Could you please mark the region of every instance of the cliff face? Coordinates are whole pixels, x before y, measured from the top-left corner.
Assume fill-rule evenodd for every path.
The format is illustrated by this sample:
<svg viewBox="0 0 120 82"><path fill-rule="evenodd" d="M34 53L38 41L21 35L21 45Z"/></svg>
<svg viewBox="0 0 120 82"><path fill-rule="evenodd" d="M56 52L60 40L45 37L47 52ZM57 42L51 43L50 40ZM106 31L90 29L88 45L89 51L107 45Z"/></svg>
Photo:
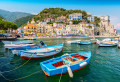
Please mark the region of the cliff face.
<svg viewBox="0 0 120 82"><path fill-rule="evenodd" d="M110 23L110 17L106 15L102 15L104 16L101 16L101 20L99 29L97 30L99 30L99 34L102 36L116 36L117 34L115 28L114 30L114 26Z"/></svg>

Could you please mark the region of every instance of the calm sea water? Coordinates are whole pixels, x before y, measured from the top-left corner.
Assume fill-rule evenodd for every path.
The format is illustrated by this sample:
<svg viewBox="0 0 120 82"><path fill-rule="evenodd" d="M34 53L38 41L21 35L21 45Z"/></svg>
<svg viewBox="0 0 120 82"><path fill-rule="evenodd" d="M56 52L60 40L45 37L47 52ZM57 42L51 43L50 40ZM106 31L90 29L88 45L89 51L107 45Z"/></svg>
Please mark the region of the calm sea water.
<svg viewBox="0 0 120 82"><path fill-rule="evenodd" d="M0 71L5 73L1 73L6 77L6 79L12 80L16 79L17 82L58 82L60 78L60 76L55 76L49 77L45 76L45 75L41 69L40 65L39 64L40 62L53 58L58 57L66 53L72 53L86 51L90 51L92 52L92 56L89 65L84 68L81 70L74 72L74 77L72 78L69 77L69 75L63 75L61 79L61 82L119 82L120 80L120 49L119 49L116 47L98 47L97 44L87 45L69 44L64 44L63 50L60 54L50 57L42 59L32 60L31 60L27 63L24 65L23 65L24 63L28 61L29 60L21 60L21 58L17 56L13 56L9 50L5 50L4 47L4 46L1 42L0 44ZM39 42L40 40L44 41L47 45L53 45L68 41L69 40L90 39L88 38L60 38L56 39L40 39L35 41L33 42L39 44ZM0 75L0 82L8 82L8 80L6 80L2 77ZM22 67L19 68L10 72L5 72L13 69L20 66ZM31 75L30 74L34 73L36 74L32 75ZM24 79L18 79L22 77ZM40 71L37 73L34 72ZM101 39L103 38L99 38L97 39ZM24 77L27 76L29 77Z"/></svg>

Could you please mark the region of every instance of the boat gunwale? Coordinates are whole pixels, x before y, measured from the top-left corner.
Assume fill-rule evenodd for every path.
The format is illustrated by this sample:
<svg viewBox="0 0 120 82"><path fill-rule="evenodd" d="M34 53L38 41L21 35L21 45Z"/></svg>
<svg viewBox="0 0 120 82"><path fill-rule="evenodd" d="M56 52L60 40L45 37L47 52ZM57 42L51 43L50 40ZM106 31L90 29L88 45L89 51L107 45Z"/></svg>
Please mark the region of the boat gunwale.
<svg viewBox="0 0 120 82"><path fill-rule="evenodd" d="M20 52L27 53L45 53L52 52L56 50L58 50L62 48L63 48L63 44L58 44L61 45L60 48L54 50L43 52L28 52L26 51L31 51L29 50L22 51ZM38 48L36 50L46 48L58 46L59 45L54 45L52 46L46 46ZM35 50L35 49L31 49L31 50Z"/></svg>

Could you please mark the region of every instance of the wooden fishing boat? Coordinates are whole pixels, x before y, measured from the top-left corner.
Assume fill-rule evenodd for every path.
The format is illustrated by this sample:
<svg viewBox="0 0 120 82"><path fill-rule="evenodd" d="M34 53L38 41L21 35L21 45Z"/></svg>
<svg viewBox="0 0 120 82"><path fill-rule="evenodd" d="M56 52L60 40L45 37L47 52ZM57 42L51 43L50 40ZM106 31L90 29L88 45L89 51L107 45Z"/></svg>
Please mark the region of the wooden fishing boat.
<svg viewBox="0 0 120 82"><path fill-rule="evenodd" d="M82 40L73 40L72 41L68 41L66 42L71 44L72 43L77 43Z"/></svg>
<svg viewBox="0 0 120 82"><path fill-rule="evenodd" d="M118 46L116 45L118 44L113 41L97 41L97 43L99 46L100 47L109 47L112 46L110 47L114 46Z"/></svg>
<svg viewBox="0 0 120 82"><path fill-rule="evenodd" d="M34 42L31 40L27 41L1 41L5 44L29 44Z"/></svg>
<svg viewBox="0 0 120 82"><path fill-rule="evenodd" d="M13 50L11 49L21 49L25 47L27 47L31 46L29 47L34 46L37 44L7 44L3 46L7 49Z"/></svg>
<svg viewBox="0 0 120 82"><path fill-rule="evenodd" d="M41 47L46 47L48 45L44 44L43 40L42 42L41 40L39 45L35 44L37 45L24 46L20 47L10 48L11 49L13 54L16 55L21 55L21 51L29 50L43 48Z"/></svg>
<svg viewBox="0 0 120 82"><path fill-rule="evenodd" d="M13 55L15 55L20 56L22 51L30 50L35 49L39 49L46 46L46 45L41 47L38 45L35 45L31 46L26 46L22 47L18 48L20 47L16 48L12 49L14 48L11 49Z"/></svg>
<svg viewBox="0 0 120 82"><path fill-rule="evenodd" d="M40 63L40 65L42 69L45 74L45 75L50 76L58 75L65 74L69 74L71 78L72 77L73 77L72 71L73 72L77 71L83 68L88 65L91 58L91 52L78 52L80 53L76 53L64 55L60 57L48 60Z"/></svg>
<svg viewBox="0 0 120 82"><path fill-rule="evenodd" d="M94 42L92 41L87 40L83 41L79 41L79 43L77 44L83 45L92 44Z"/></svg>
<svg viewBox="0 0 120 82"><path fill-rule="evenodd" d="M61 52L63 48L63 44L58 44L60 45L54 45L40 48L40 49L29 50L23 51L21 53L21 57L23 60L32 59L38 59L47 57L55 55Z"/></svg>
<svg viewBox="0 0 120 82"><path fill-rule="evenodd" d="M107 39L103 39L102 41L109 42L115 42L113 43L118 44L119 40L117 39L105 38Z"/></svg>

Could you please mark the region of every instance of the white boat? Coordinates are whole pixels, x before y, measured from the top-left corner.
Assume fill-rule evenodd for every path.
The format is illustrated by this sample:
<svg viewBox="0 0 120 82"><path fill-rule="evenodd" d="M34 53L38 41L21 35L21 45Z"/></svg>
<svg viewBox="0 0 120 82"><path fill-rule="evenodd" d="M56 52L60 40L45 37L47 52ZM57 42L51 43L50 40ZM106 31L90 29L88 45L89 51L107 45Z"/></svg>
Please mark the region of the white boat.
<svg viewBox="0 0 120 82"><path fill-rule="evenodd" d="M61 52L63 48L63 44L61 44L57 45L49 46L37 49L31 50L22 51L20 56L22 56L20 57L24 60L31 59L38 59L47 57L55 55Z"/></svg>
<svg viewBox="0 0 120 82"><path fill-rule="evenodd" d="M117 39L105 38L107 39L103 39L102 41L113 42L117 44L118 44L119 41Z"/></svg>
<svg viewBox="0 0 120 82"><path fill-rule="evenodd" d="M82 40L73 40L71 41L67 41L67 43L77 43Z"/></svg>
<svg viewBox="0 0 120 82"><path fill-rule="evenodd" d="M29 41L1 41L5 44L26 44L33 43L33 41L31 40Z"/></svg>
<svg viewBox="0 0 120 82"><path fill-rule="evenodd" d="M106 38L101 41L112 41L112 39L108 38Z"/></svg>
<svg viewBox="0 0 120 82"><path fill-rule="evenodd" d="M101 47L108 47L113 46L117 46L117 44L113 41L97 41L97 44Z"/></svg>
<svg viewBox="0 0 120 82"><path fill-rule="evenodd" d="M5 44L4 47L8 49L16 48L20 47L29 46L36 45L34 44Z"/></svg>

